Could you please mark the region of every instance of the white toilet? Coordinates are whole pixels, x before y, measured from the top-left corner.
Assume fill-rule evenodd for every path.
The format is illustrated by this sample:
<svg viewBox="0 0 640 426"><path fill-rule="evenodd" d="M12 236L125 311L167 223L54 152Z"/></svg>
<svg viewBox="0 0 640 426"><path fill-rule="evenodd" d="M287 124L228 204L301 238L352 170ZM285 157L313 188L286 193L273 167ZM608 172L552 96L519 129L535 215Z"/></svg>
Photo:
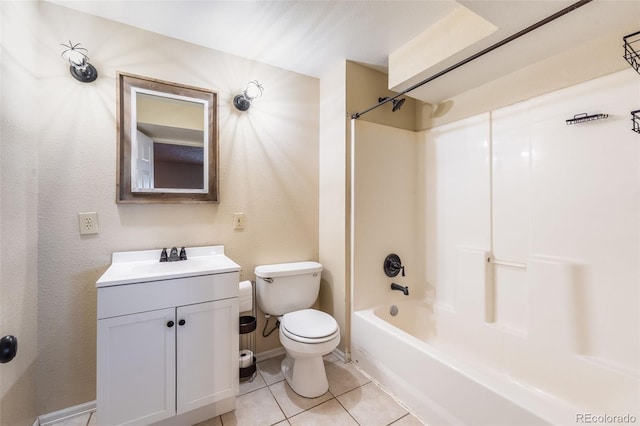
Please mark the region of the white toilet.
<svg viewBox="0 0 640 426"><path fill-rule="evenodd" d="M322 357L335 349L340 341L340 330L334 318L328 314L314 309L308 309L317 299L319 290L322 264L308 261L257 266L255 270L258 305L264 313L277 316L280 322L279 330L280 340L286 351L286 358L282 361L281 368L285 378L293 390L299 395L310 398L321 396L328 390L328 383Z"/></svg>

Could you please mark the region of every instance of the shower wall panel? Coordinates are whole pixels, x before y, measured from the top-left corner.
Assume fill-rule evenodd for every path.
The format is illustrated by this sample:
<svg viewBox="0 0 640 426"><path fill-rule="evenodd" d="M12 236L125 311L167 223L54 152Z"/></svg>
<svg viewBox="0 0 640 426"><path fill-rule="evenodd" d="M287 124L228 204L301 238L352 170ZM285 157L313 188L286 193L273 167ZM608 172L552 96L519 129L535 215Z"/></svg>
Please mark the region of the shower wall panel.
<svg viewBox="0 0 640 426"><path fill-rule="evenodd" d="M416 255L418 227L417 212L418 207L417 178L418 174L417 133L359 120L353 120L352 154L352 259L353 305L356 310L370 308L386 302L405 298L402 292L390 290L390 284L394 282L410 288L410 296L424 294L422 256ZM399 254L405 268L406 276L387 277L383 270L384 258L391 253Z"/></svg>
<svg viewBox="0 0 640 426"><path fill-rule="evenodd" d="M435 287L437 303L450 309L456 309L456 295L466 291L465 286L474 284L456 278L465 270L474 266L464 262L471 257L466 256L458 259L458 249L472 249L490 251L490 115L487 113L428 131L423 149L424 187L425 211L422 220L426 221L425 231L426 247L426 279L429 285Z"/></svg>
<svg viewBox="0 0 640 426"><path fill-rule="evenodd" d="M424 132L423 162L425 181L422 195L425 199L426 279L436 290L436 305L457 314L461 307L455 297L465 290L456 276L472 267L458 262L460 247L484 248L492 255L487 286L494 300L477 300L482 305L495 308L494 322L485 322L492 334L498 330L515 333L534 348L546 348L556 353L588 355L599 363L637 372L640 361L640 177L640 137L632 131L629 112L640 107L640 79L631 69L577 85L473 118ZM607 119L569 126L565 120L583 112L609 114ZM469 321L466 315L458 315L461 321Z"/></svg>
<svg viewBox="0 0 640 426"><path fill-rule="evenodd" d="M640 136L631 131L630 112L640 106L640 79L632 69L537 98L530 103L529 115L532 156L531 167L531 254L565 259L577 268L568 290L573 296L573 313L565 320L581 325L580 336L574 336L583 353L607 360L614 364L638 368L640 363L640 270L640 232L638 220L640 216ZM609 114L607 119L568 126L563 121L583 112ZM555 302L556 298L551 293L547 302Z"/></svg>
<svg viewBox="0 0 640 426"><path fill-rule="evenodd" d="M493 256L497 259L510 262L525 263L530 252L531 224L531 193L530 189L531 169L531 139L530 124L526 105L517 105L492 112L491 118L492 160L492 230Z"/></svg>

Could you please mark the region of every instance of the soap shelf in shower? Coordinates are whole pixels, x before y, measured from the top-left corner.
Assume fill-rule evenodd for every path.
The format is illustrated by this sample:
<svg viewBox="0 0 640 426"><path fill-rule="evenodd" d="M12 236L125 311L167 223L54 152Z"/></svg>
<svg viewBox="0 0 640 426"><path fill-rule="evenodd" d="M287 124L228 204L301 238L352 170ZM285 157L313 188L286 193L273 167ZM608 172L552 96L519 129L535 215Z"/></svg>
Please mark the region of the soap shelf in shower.
<svg viewBox="0 0 640 426"><path fill-rule="evenodd" d="M571 125L585 122L597 120L604 119L608 117L608 114L597 114L589 115L586 113L582 113L580 114L576 114L573 118L565 120L567 125Z"/></svg>
<svg viewBox="0 0 640 426"><path fill-rule="evenodd" d="M640 31L630 34L624 37L623 36L624 48L624 58L631 66L636 72L640 73Z"/></svg>
<svg viewBox="0 0 640 426"><path fill-rule="evenodd" d="M640 108L639 110L631 111L631 117L632 123L633 125L632 130L640 134Z"/></svg>

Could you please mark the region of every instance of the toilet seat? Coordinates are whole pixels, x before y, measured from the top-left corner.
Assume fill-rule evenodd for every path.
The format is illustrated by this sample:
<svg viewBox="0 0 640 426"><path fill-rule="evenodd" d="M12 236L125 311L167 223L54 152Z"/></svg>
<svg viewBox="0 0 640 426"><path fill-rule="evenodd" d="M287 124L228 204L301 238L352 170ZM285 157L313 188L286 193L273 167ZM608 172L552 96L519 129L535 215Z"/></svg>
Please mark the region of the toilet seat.
<svg viewBox="0 0 640 426"><path fill-rule="evenodd" d="M306 309L288 313L283 316L280 323L280 328L284 335L293 340L303 343L324 343L334 338L339 331L338 324L332 316L326 313L312 309Z"/></svg>

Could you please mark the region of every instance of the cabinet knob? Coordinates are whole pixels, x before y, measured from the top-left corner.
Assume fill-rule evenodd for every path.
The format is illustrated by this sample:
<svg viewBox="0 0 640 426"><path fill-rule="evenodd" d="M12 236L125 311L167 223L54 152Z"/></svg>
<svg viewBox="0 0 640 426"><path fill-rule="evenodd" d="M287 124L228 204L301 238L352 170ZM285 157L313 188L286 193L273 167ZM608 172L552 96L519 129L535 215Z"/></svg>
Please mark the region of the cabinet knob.
<svg viewBox="0 0 640 426"><path fill-rule="evenodd" d="M184 319L180 319L182 320L179 320L178 324L181 326L185 325L186 321Z"/></svg>
<svg viewBox="0 0 640 426"><path fill-rule="evenodd" d="M168 321L167 323L167 327L170 328L174 326L174 321Z"/></svg>

